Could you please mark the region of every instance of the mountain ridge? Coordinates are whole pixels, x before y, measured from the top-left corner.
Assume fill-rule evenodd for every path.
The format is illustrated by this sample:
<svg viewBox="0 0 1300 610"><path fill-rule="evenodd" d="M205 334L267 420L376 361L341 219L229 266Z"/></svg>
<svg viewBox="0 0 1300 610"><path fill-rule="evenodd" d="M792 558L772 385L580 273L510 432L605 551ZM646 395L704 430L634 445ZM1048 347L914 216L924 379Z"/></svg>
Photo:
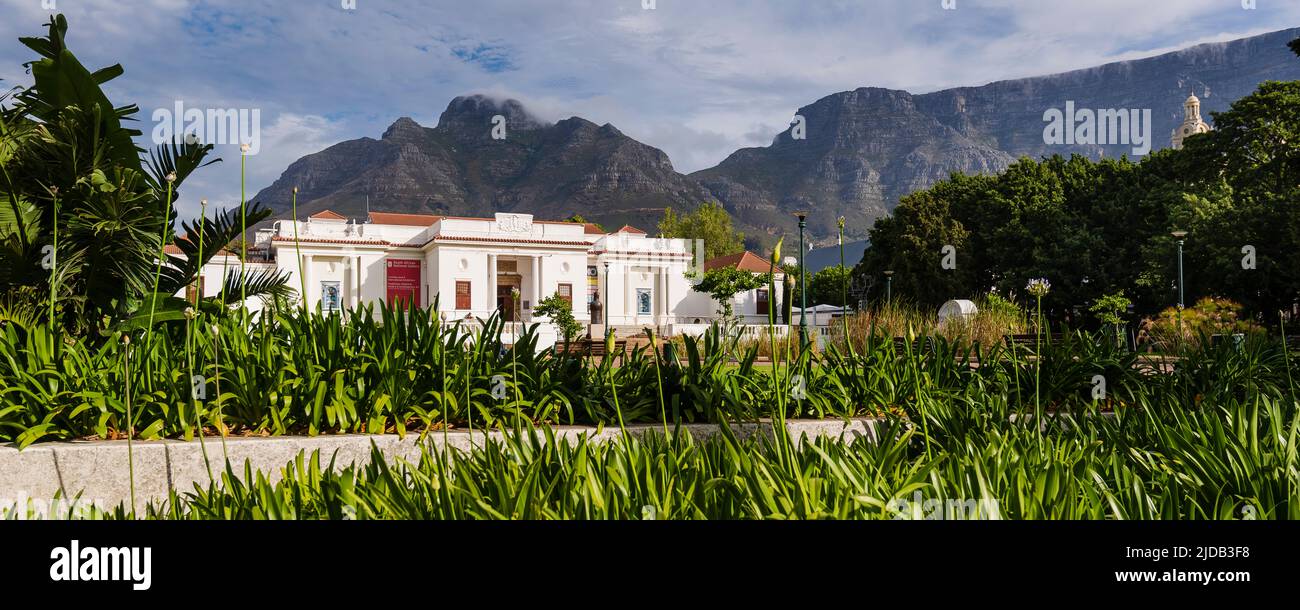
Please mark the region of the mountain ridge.
<svg viewBox="0 0 1300 610"><path fill-rule="evenodd" d="M434 127L424 127L409 117L399 117L379 139L363 138L339 143L293 162L275 182L254 197L284 217L294 186L300 186L299 215L330 209L350 217L363 217L367 198L374 210L486 217L497 211L531 213L545 219L564 219L576 214L607 225L633 224L652 231L664 208L690 209L706 201L722 202L749 237L749 246L759 250L795 228L792 212L809 210L809 241L818 245L833 243L838 216L846 216L848 239L864 239L874 219L889 212L905 194L928 187L956 172L988 173L1001 171L1019 158L1077 154L1093 157L1129 155L1131 145L1050 145L1043 141L1043 112L1072 101L1080 108L1152 109L1152 150L1169 147L1172 130L1182 122L1182 101L1193 92L1201 98L1205 116L1252 92L1264 80L1300 80L1300 63L1286 45L1300 35L1298 27L1231 41L1205 43L1159 55L1040 76L1009 79L918 94L870 86L830 94L798 109L807 137L795 140L793 125L775 136L769 146L738 149L717 165L686 175L676 171L666 152L628 137L615 126L572 117L551 123L536 117L519 101L471 94L452 99ZM496 116L504 117L505 139L492 139Z"/></svg>

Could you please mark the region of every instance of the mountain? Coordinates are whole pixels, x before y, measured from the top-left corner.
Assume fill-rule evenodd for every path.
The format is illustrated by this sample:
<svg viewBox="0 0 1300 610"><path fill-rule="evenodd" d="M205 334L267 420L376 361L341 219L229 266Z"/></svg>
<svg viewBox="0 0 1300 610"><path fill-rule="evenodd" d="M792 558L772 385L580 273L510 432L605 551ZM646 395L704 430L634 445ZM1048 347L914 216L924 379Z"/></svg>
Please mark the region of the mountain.
<svg viewBox="0 0 1300 610"><path fill-rule="evenodd" d="M1014 161L1014 156L994 146L964 134L920 110L913 95L906 92L874 88L865 88L834 95L798 110L806 124L806 138L796 140L791 129L779 135L770 147L738 150L718 166L692 175L747 223L768 229L773 233L791 230L791 214L800 209L809 211L809 231L824 240L835 234L837 217L846 216L848 235L863 236L875 218L886 213L899 198L949 176L952 172L985 173L1001 171Z"/></svg>
<svg viewBox="0 0 1300 610"><path fill-rule="evenodd" d="M367 198L373 210L464 216L490 216L495 212L524 212L546 219L563 219L579 213L591 221L616 226L631 222L652 231L665 207L692 208L712 197L701 185L675 171L666 153L631 139L609 124L601 126L577 117L551 124L534 118L517 100L497 101L480 95L455 98L441 115L437 128L425 128L409 118L398 119L379 139L365 138L341 143L294 162L272 185L254 198L282 214L289 209L293 186L299 186L299 216L330 209L349 217L364 218ZM504 117L504 139L493 139L496 116Z"/></svg>
<svg viewBox="0 0 1300 610"><path fill-rule="evenodd" d="M793 231L792 211L810 210L809 227L818 245L833 244L836 218L846 216L848 236L864 238L874 219L893 208L901 196L929 186L953 172L998 172L1019 157L1084 154L1090 157L1132 155L1132 145L1051 145L1044 143L1044 112L1074 102L1077 109L1148 109L1152 110L1151 148L1168 148L1173 129L1183 121L1183 101L1192 93L1200 97L1205 118L1254 91L1259 83L1269 80L1300 80L1300 63L1286 44L1300 35L1297 28L1229 42L1205 44L1151 58L1121 62L1054 75L997 82L979 87L964 87L917 95L902 91L868 88L834 94L798 110L805 130L803 139L795 139L795 125L778 135L769 147L740 149L717 166L691 174L747 223L773 235Z"/></svg>
<svg viewBox="0 0 1300 610"><path fill-rule="evenodd" d="M1205 118L1247 95L1265 80L1300 80L1300 63L1286 44L1300 35L1297 28L1229 42L1205 44L1158 56L1058 74L918 94L879 88L862 88L830 95L798 110L803 123L778 135L769 147L739 149L715 167L683 176L662 151L631 139L615 128L574 117L552 124L536 119L517 101L470 96L453 99L433 129L400 118L380 137L343 142L293 163L276 182L254 198L287 217L292 187L300 186L300 216L328 208L352 217L363 218L367 197L375 210L488 217L498 211L531 213L543 219L563 219L578 214L611 227L630 223L652 231L665 207L692 208L708 199L722 201L749 238L751 248L759 249L796 230L792 211L809 210L809 241L820 248L834 243L837 217L846 216L848 240L862 241L875 218L891 211L900 198L957 172L988 173L1001 171L1018 158L1080 153L1093 157L1132 154L1132 145L1051 145L1044 142L1044 113L1073 103L1077 109L1152 110L1151 148L1169 147L1172 130L1183 120L1183 102L1192 92L1201 98ZM493 118L505 118L506 139L492 139Z"/></svg>

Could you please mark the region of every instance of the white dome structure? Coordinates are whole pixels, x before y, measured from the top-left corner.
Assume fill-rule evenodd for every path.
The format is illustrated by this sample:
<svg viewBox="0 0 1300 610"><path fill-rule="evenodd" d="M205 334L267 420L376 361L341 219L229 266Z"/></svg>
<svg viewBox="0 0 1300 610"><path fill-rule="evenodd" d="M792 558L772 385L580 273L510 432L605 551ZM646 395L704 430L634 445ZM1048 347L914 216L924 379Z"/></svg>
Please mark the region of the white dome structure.
<svg viewBox="0 0 1300 610"><path fill-rule="evenodd" d="M945 303L940 309L938 313L938 321L940 325L944 324L951 319L958 319L964 321L970 320L978 313L978 309L974 302L967 300L952 300Z"/></svg>
<svg viewBox="0 0 1300 610"><path fill-rule="evenodd" d="M1201 117L1201 103L1198 97L1193 94L1184 102L1185 118L1184 123L1174 130L1171 142L1173 148L1177 150L1182 148L1185 140L1191 136L1210 132L1211 128Z"/></svg>

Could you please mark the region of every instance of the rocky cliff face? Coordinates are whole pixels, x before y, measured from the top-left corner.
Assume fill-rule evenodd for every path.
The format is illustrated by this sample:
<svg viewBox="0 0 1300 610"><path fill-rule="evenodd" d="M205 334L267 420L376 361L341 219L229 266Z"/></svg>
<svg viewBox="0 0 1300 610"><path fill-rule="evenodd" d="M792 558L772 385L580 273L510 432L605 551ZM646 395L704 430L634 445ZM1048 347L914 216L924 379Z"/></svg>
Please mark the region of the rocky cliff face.
<svg viewBox="0 0 1300 610"><path fill-rule="evenodd" d="M968 173L998 172L1015 160L1010 154L966 135L918 109L915 96L903 91L866 88L827 97L797 112L805 121L803 139L797 138L794 128L779 135L770 147L737 151L718 166L692 175L751 224L773 234L790 230L793 211L809 210L809 228L814 235L825 237L836 233L836 218L845 215L850 235L864 235L874 218L886 213L901 196L926 187L956 171Z"/></svg>
<svg viewBox="0 0 1300 610"><path fill-rule="evenodd" d="M1192 92L1201 98L1205 119L1254 91L1263 80L1300 80L1300 63L1286 44L1300 35L1300 28L1230 42L1201 45L1160 56L1048 76L998 82L979 87L966 87L919 95L880 89L860 89L831 95L797 111L806 121L806 139L793 139L793 128L780 134L770 147L739 150L716 167L691 174L744 220L774 234L792 231L791 213L802 208L810 211L809 225L819 245L833 241L835 218L846 216L850 237L862 238L875 218L893 208L902 195L927 187L955 172L997 172L1019 157L1083 154L1091 157L1133 155L1133 144L1051 145L1044 142L1044 112L1074 102L1076 109L1152 110L1151 149L1168 148L1172 130L1183 122L1183 102Z"/></svg>
<svg viewBox="0 0 1300 610"><path fill-rule="evenodd" d="M712 197L701 185L676 172L665 153L629 138L610 125L600 126L577 117L551 124L535 119L515 100L499 102L479 95L453 99L435 128L427 128L406 117L398 120L377 140L367 138L341 143L293 163L276 182L255 197L281 213L289 209L293 185L300 186L299 216L330 209L350 217L364 218L367 195L373 210L465 216L490 216L495 212L528 212L542 219L563 219L577 213L606 224L633 222L651 231L665 207L690 208ZM495 116L505 117L505 139L493 139Z"/></svg>
<svg viewBox="0 0 1300 610"><path fill-rule="evenodd" d="M805 137L797 140L793 129L780 133L769 147L738 150L717 166L683 177L662 151L628 138L611 125L600 126L577 117L550 124L535 119L520 103L473 96L453 99L434 129L400 118L377 140L368 138L342 143L297 161L255 199L281 212L288 211L292 186L301 186L300 215L327 209L362 218L367 195L375 210L481 216L503 211L531 213L548 220L579 214L608 225L635 224L651 231L665 207L690 208L713 198L723 202L746 233L767 243L794 230L793 211L808 210L812 242L821 245L833 243L838 216L847 217L849 238L862 239L875 218L890 211L903 195L929 186L955 172L986 173L1001 171L1017 158L1079 153L1094 157L1132 154L1133 145L1051 145L1044 142L1044 113L1073 101L1077 109L1151 109L1153 121L1150 131L1152 149L1169 147L1171 131L1182 122L1182 102L1192 92L1201 98L1206 120L1267 80L1300 80L1300 63L1286 44L1300 35L1298 28L1231 42L1203 45L1156 57L1065 73L913 95L904 91L868 88L834 94L800 109ZM492 139L493 116L505 116L506 140Z"/></svg>

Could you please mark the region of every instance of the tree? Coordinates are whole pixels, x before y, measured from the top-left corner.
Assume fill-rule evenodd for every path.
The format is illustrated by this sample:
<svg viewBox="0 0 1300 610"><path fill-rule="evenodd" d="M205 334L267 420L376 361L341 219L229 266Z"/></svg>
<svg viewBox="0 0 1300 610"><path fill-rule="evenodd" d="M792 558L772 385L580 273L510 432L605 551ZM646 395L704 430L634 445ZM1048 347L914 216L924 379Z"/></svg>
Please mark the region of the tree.
<svg viewBox="0 0 1300 610"><path fill-rule="evenodd" d="M904 197L892 216L878 219L870 234L871 244L858 268L858 272L881 278L886 270L895 270L893 292L895 296L905 295L909 300L928 305L936 305L951 299L952 295L967 292L974 283L971 279L978 259L967 245L971 232L959 221L952 216L951 201L943 194L944 184L930 191L923 191ZM944 269L945 250L950 245L954 249L956 269ZM884 282L876 282L868 298L884 301Z"/></svg>
<svg viewBox="0 0 1300 610"><path fill-rule="evenodd" d="M745 234L734 230L731 217L721 204L709 202L702 205L692 212L680 216L671 208L666 209L663 217L658 226L660 234L668 238L693 239L704 240L706 261L745 251Z"/></svg>
<svg viewBox="0 0 1300 610"><path fill-rule="evenodd" d="M1125 297L1124 290L1112 294L1106 295L1098 299L1089 310L1103 326L1113 329L1117 338L1121 336L1120 329L1124 323L1123 316L1132 304L1131 300Z"/></svg>
<svg viewBox="0 0 1300 610"><path fill-rule="evenodd" d="M1263 83L1254 93L1233 103L1228 111L1213 114L1215 130L1189 139L1181 157L1186 168L1196 168L1178 213L1190 235L1187 242L1187 268L1197 270L1188 276L1188 302L1200 296L1226 297L1269 319L1275 319L1279 310L1290 308L1300 296L1300 81Z"/></svg>
<svg viewBox="0 0 1300 610"><path fill-rule="evenodd" d="M189 234L204 233L207 249L202 260L182 241L175 241L175 202L186 178L209 162L210 144L176 142L159 146L143 160L131 139L141 133L123 126L139 109L135 106L114 107L100 87L124 73L120 65L89 72L66 47L67 22L63 14L51 17L46 38L24 38L20 41L40 56L29 64L34 84L13 97L13 106L0 106L0 318L17 319L37 303L52 303L59 323L70 332L83 334L102 329L102 319L115 326L126 323L152 303L162 308L155 322L177 319L188 304L171 296L192 283L203 263L222 245L243 233L236 224L202 220ZM283 278L264 275L233 280L260 286L260 292L286 290ZM168 257L159 279L155 280L163 244L176 242L189 258ZM250 222L267 218L271 213L253 206Z"/></svg>
<svg viewBox="0 0 1300 610"><path fill-rule="evenodd" d="M606 231L600 223L589 222L582 214L575 214L569 218L564 222L583 224L590 224L592 225L602 232Z"/></svg>
<svg viewBox="0 0 1300 610"><path fill-rule="evenodd" d="M817 272L809 281L809 292L814 304L823 304L843 307L847 305L844 301L845 291L843 287L850 281L851 269L837 265L825 268Z"/></svg>
<svg viewBox="0 0 1300 610"><path fill-rule="evenodd" d="M547 317L556 328L566 346L583 331L582 325L574 316L572 303L557 293L540 301L534 309L534 315Z"/></svg>
<svg viewBox="0 0 1300 610"><path fill-rule="evenodd" d="M737 294L767 286L771 279L771 274L756 274L731 267L720 267L704 273L701 281L693 289L698 292L709 294L713 300L719 303L718 313L728 320L732 319L734 312L732 302Z"/></svg>

